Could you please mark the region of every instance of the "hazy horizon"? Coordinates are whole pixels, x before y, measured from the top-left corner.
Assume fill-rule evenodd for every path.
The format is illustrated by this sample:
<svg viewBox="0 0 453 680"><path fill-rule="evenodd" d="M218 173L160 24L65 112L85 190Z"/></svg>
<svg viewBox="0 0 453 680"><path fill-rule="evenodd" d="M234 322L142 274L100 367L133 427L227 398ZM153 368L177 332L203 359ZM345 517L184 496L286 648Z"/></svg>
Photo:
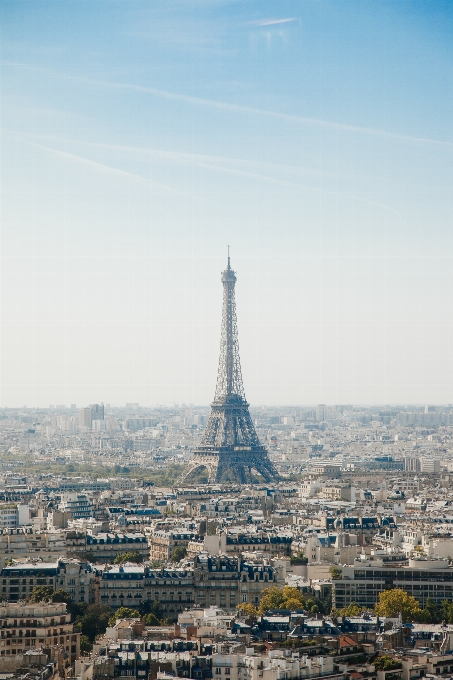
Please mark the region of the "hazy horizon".
<svg viewBox="0 0 453 680"><path fill-rule="evenodd" d="M266 0L246 2L221 0L100 2L5 0L0 5L1 30L2 320L0 404L20 408L25 404L152 403L210 403L214 395L219 350L222 295L220 273L225 267L228 244L237 278L236 294L240 350L246 397L252 407L268 404L449 404L453 399L453 336L451 308L453 296L452 50L453 6L448 1Z"/></svg>

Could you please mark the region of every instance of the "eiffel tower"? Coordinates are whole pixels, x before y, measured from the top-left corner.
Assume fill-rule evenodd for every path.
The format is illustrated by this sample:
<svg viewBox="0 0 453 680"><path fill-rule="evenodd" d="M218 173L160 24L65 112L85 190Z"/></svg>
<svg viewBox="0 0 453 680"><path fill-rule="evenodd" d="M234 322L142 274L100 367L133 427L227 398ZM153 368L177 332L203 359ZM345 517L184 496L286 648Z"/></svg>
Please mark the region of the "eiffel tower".
<svg viewBox="0 0 453 680"><path fill-rule="evenodd" d="M222 272L223 301L220 356L215 395L209 419L200 444L193 452L193 457L188 467L181 477L178 483L185 483L198 472L203 469L208 470L209 482L234 481L245 484L252 482L252 470L257 472L268 482L279 477L269 458L266 448L260 443L251 418L244 390L240 362L236 313L235 290L236 276L230 265L230 257L228 252L228 265L226 270Z"/></svg>

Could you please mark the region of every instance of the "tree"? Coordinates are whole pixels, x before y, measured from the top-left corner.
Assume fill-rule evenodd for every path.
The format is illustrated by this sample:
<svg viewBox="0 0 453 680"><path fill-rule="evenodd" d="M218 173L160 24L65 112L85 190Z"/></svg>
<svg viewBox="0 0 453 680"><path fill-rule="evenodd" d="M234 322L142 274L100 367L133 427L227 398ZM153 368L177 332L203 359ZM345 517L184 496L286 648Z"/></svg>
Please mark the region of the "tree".
<svg viewBox="0 0 453 680"><path fill-rule="evenodd" d="M321 600L317 598L309 598L305 603L303 608L313 614L319 613L324 614L325 612L323 604ZM297 606L300 607L300 605Z"/></svg>
<svg viewBox="0 0 453 680"><path fill-rule="evenodd" d="M152 613L149 613L142 616L142 619L146 626L160 626L161 624L160 620L156 617L156 615Z"/></svg>
<svg viewBox="0 0 453 680"><path fill-rule="evenodd" d="M449 600L443 600L440 611L440 618L447 623L453 623L453 603Z"/></svg>
<svg viewBox="0 0 453 680"><path fill-rule="evenodd" d="M84 613L76 617L75 626L76 632L80 632L84 635L87 636L91 643L95 641L96 636L105 633L111 612L110 606L106 605L93 604L86 606Z"/></svg>
<svg viewBox="0 0 453 680"><path fill-rule="evenodd" d="M172 554L170 559L174 562L180 562L185 557L187 553L187 549L182 546L178 546L180 547L175 547Z"/></svg>
<svg viewBox="0 0 453 680"><path fill-rule="evenodd" d="M267 611L273 609L294 609L303 607L304 603L302 595L298 589L294 587L284 586L282 589L276 586L272 586L263 590L261 596L258 612L262 614Z"/></svg>
<svg viewBox="0 0 453 680"><path fill-rule="evenodd" d="M70 594L66 591L65 590L60 588L53 592L51 596L51 599L53 603L63 602L67 604L68 605L72 604L72 598Z"/></svg>
<svg viewBox="0 0 453 680"><path fill-rule="evenodd" d="M236 608L240 614L244 615L244 616L252 618L256 617L257 613L257 609L256 608L253 604L249 603L242 603L238 605L237 604Z"/></svg>
<svg viewBox="0 0 453 680"><path fill-rule="evenodd" d="M126 562L130 562L139 564L139 563L143 562L143 556L137 551L130 552L126 552L118 554L115 558L114 561L115 564L121 564Z"/></svg>
<svg viewBox="0 0 453 680"><path fill-rule="evenodd" d="M331 612L332 616L339 616L346 617L357 616L363 612L369 611L368 607L362 606L355 602L352 602L346 607L339 609L333 609Z"/></svg>
<svg viewBox="0 0 453 680"><path fill-rule="evenodd" d="M381 655L376 658L373 662L376 669L388 670L392 670L401 668L402 666L401 662L400 662L393 657L388 655Z"/></svg>
<svg viewBox="0 0 453 680"><path fill-rule="evenodd" d="M175 623L175 620L171 617L167 617L163 619L161 623L165 626L170 626Z"/></svg>
<svg viewBox="0 0 453 680"><path fill-rule="evenodd" d="M44 585L42 586L35 586L32 590L30 598L30 601L35 603L45 601L50 602L54 591L51 586Z"/></svg>
<svg viewBox="0 0 453 680"><path fill-rule="evenodd" d="M426 600L425 607L419 611L421 612L417 616L416 620L420 623L434 623L432 624L440 623L443 619L446 620L450 617L443 616L443 609L439 609L434 599L429 596Z"/></svg>
<svg viewBox="0 0 453 680"><path fill-rule="evenodd" d="M140 615L138 611L131 608L125 607L120 607L115 613L111 615L108 621L108 626L115 626L117 619L134 618L140 618Z"/></svg>
<svg viewBox="0 0 453 680"><path fill-rule="evenodd" d="M153 614L159 622L162 618L163 614L160 602L157 599L153 602L145 601L140 605L139 610L141 616L143 617L148 614Z"/></svg>
<svg viewBox="0 0 453 680"><path fill-rule="evenodd" d="M259 613L263 613L270 609L276 609L283 608L283 604L284 598L282 589L276 586L273 586L262 590L261 597L259 607Z"/></svg>
<svg viewBox="0 0 453 680"><path fill-rule="evenodd" d="M93 644L90 642L89 638L85 635L81 635L80 638L80 651L82 655L87 655L91 652L93 648Z"/></svg>
<svg viewBox="0 0 453 680"><path fill-rule="evenodd" d="M420 615L421 611L418 601L412 596L403 590L398 588L382 591L379 595L379 601L375 606L375 613L380 616L395 618L401 614L403 622L409 622L413 621Z"/></svg>
<svg viewBox="0 0 453 680"><path fill-rule="evenodd" d="M340 580L342 577L342 569L333 565L329 568L329 570L332 580Z"/></svg>
<svg viewBox="0 0 453 680"><path fill-rule="evenodd" d="M207 535L216 535L217 531L217 523L212 521L208 521L207 524Z"/></svg>

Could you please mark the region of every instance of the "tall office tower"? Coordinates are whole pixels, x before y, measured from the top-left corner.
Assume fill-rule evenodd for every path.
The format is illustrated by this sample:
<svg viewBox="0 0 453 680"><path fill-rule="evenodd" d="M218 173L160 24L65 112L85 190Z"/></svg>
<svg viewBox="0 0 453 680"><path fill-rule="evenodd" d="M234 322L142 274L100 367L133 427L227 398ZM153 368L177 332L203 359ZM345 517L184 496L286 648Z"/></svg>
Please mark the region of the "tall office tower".
<svg viewBox="0 0 453 680"><path fill-rule="evenodd" d="M326 405L324 404L319 404L316 408L316 420L319 421L324 421L328 419L328 410Z"/></svg>
<svg viewBox="0 0 453 680"><path fill-rule="evenodd" d="M97 404L91 404L90 406L92 414L92 420L104 420L104 406L102 403L101 405Z"/></svg>
<svg viewBox="0 0 453 680"><path fill-rule="evenodd" d="M79 412L79 427L87 427L91 429L92 425L92 411L91 407L87 407L89 408L81 408Z"/></svg>
<svg viewBox="0 0 453 680"><path fill-rule="evenodd" d="M228 265L221 278L223 286L223 302L220 355L216 390L210 416L200 444L194 451L193 458L179 482L187 482L198 470L207 469L210 482L218 482L226 480L235 480L241 483L246 483L252 480L252 470L256 471L267 481L279 478L269 458L266 448L261 445L251 419L244 391L240 364L235 297L236 276L230 265L230 257L228 257Z"/></svg>

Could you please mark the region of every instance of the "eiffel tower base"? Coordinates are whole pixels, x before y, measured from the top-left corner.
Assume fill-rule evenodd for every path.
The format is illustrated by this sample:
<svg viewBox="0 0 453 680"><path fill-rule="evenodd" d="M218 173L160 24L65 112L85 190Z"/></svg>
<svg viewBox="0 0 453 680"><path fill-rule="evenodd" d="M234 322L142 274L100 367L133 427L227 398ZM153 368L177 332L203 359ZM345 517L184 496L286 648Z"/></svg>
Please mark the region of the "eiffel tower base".
<svg viewBox="0 0 453 680"><path fill-rule="evenodd" d="M208 483L234 482L242 484L253 483L253 472L257 472L266 482L275 481L277 477L274 467L268 458L266 450L257 447L256 451L244 451L226 450L215 452L194 452L193 458L179 480L179 484L187 484L197 474L206 470L208 474Z"/></svg>

